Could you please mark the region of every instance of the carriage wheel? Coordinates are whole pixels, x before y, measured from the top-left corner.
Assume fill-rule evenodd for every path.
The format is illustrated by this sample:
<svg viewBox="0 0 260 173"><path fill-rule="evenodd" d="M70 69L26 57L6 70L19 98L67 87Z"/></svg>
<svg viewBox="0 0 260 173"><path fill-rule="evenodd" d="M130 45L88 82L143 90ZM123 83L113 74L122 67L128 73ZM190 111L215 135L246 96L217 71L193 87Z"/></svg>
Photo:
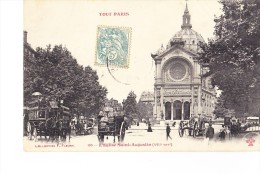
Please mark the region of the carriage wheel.
<svg viewBox="0 0 260 173"><path fill-rule="evenodd" d="M93 129L91 129L90 132L90 134L93 134Z"/></svg>
<svg viewBox="0 0 260 173"><path fill-rule="evenodd" d="M201 132L202 134L202 136L206 136L206 131L205 122L203 121L201 126L203 127L201 127L203 131Z"/></svg>
<svg viewBox="0 0 260 173"><path fill-rule="evenodd" d="M182 138L184 133L183 126L183 122L180 122L179 129L178 130L180 138L181 136Z"/></svg>
<svg viewBox="0 0 260 173"><path fill-rule="evenodd" d="M123 142L124 140L126 127L125 129L125 122L122 122L120 130L119 138L119 142Z"/></svg>
<svg viewBox="0 0 260 173"><path fill-rule="evenodd" d="M28 122L27 125L27 135L29 140L33 139L32 138L32 127L30 122Z"/></svg>
<svg viewBox="0 0 260 173"><path fill-rule="evenodd" d="M194 123L193 132L193 137L196 138L194 137L198 136L199 130L198 126L198 122L196 122Z"/></svg>
<svg viewBox="0 0 260 173"><path fill-rule="evenodd" d="M193 129L189 128L188 130L189 136L193 136Z"/></svg>
<svg viewBox="0 0 260 173"><path fill-rule="evenodd" d="M35 126L33 130L34 140L37 141L37 128Z"/></svg>

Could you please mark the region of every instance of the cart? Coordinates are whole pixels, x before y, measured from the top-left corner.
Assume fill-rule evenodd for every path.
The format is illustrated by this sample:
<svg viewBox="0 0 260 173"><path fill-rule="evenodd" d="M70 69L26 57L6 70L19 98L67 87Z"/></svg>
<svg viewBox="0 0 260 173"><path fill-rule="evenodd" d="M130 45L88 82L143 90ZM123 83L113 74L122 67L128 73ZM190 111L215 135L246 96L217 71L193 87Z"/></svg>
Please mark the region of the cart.
<svg viewBox="0 0 260 173"><path fill-rule="evenodd" d="M103 115L98 117L98 139L100 143L103 143L104 141L105 136L113 136L114 138L113 142L114 141L115 143L115 138L118 137L118 141L121 142L123 142L125 137L126 126L125 117L124 115L110 116L103 116Z"/></svg>
<svg viewBox="0 0 260 173"><path fill-rule="evenodd" d="M193 116L195 117L190 117L192 118L188 121L180 121L179 128L178 127L178 132L180 137L183 137L184 134L188 134L190 136L197 137L201 136L205 136L206 129L205 124L206 123L208 123L206 119L207 118L201 117Z"/></svg>
<svg viewBox="0 0 260 173"><path fill-rule="evenodd" d="M49 139L55 139L66 140L68 134L70 139L70 115L69 108L61 105L58 105L58 102L54 100L50 101L45 101L47 100L37 98L33 100L33 101L29 103L28 112L28 120L26 126L28 139L32 141L32 137L34 137L34 140L37 141L39 135L41 140L42 136L44 136L46 140L48 135Z"/></svg>

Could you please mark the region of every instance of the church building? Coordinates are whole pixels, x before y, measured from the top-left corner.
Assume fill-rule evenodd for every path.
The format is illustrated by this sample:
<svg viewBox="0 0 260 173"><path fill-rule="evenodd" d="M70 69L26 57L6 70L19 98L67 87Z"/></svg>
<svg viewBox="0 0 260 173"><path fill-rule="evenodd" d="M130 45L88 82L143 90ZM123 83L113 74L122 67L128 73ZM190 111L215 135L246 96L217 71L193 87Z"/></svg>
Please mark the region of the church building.
<svg viewBox="0 0 260 173"><path fill-rule="evenodd" d="M203 67L199 64L197 59L199 55L198 53L200 50L199 44L205 42L201 35L192 29L191 18L187 4L183 16L183 22L181 26L181 30L174 35L169 41L165 49L163 45L162 45L157 52L151 55L155 63L155 73L154 96L154 102L153 115L156 120L166 120L170 121L179 120L189 120L193 116L198 116L202 115L209 116L213 116L213 112L215 107L216 93L215 89L211 86L211 77L209 76L205 77L203 74L207 73L207 68Z"/></svg>

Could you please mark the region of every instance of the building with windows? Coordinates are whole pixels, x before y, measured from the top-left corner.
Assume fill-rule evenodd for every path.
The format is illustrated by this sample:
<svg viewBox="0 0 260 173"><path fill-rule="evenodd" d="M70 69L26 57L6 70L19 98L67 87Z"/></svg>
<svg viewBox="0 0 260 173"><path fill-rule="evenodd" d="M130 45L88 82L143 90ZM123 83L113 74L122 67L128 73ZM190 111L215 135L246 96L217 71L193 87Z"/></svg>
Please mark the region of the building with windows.
<svg viewBox="0 0 260 173"><path fill-rule="evenodd" d="M121 113L123 110L122 104L118 102L119 101L112 98L110 99L105 99L104 106L104 111L110 110L108 111L112 112L116 114L119 113Z"/></svg>
<svg viewBox="0 0 260 173"><path fill-rule="evenodd" d="M192 29L191 18L187 4L183 16L183 22L181 26L181 30L176 33L169 41L165 48L164 48L163 44L159 50L151 55L155 63L155 73L154 96L154 110L153 114L155 119L160 120L188 120L191 116L198 115L196 116L202 115L213 116L214 106L215 108L216 92L211 83L211 76L203 76L209 70L203 67L199 64L197 59L200 49L199 44L205 42L200 34Z"/></svg>
<svg viewBox="0 0 260 173"><path fill-rule="evenodd" d="M35 51L27 41L27 31L24 31L23 35L24 43L24 59L26 56L33 57L33 59L36 55L36 52Z"/></svg>
<svg viewBox="0 0 260 173"><path fill-rule="evenodd" d="M23 60L24 66L23 65L24 70L24 75L26 76L28 72L28 66L30 66L33 61L36 57L37 53L36 52L27 41L27 31L24 31L23 34L23 46L24 44L23 49L24 53L23 51L24 62Z"/></svg>
<svg viewBox="0 0 260 173"><path fill-rule="evenodd" d="M143 91L140 97L140 101L146 104L151 103L149 104L154 104L154 94L152 92L148 91L144 91L144 93Z"/></svg>

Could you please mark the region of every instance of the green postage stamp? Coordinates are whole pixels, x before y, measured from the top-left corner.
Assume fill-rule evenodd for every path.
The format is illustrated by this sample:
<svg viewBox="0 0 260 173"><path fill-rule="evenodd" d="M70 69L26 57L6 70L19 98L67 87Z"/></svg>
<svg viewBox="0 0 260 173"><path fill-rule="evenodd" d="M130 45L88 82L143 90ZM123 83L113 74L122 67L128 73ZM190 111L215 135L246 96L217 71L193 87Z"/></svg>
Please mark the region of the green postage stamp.
<svg viewBox="0 0 260 173"><path fill-rule="evenodd" d="M97 31L97 41L96 50L95 65L103 66L107 66L123 68L128 68L129 62L130 52L131 32L131 28L129 27L120 27L102 26L98 26Z"/></svg>

